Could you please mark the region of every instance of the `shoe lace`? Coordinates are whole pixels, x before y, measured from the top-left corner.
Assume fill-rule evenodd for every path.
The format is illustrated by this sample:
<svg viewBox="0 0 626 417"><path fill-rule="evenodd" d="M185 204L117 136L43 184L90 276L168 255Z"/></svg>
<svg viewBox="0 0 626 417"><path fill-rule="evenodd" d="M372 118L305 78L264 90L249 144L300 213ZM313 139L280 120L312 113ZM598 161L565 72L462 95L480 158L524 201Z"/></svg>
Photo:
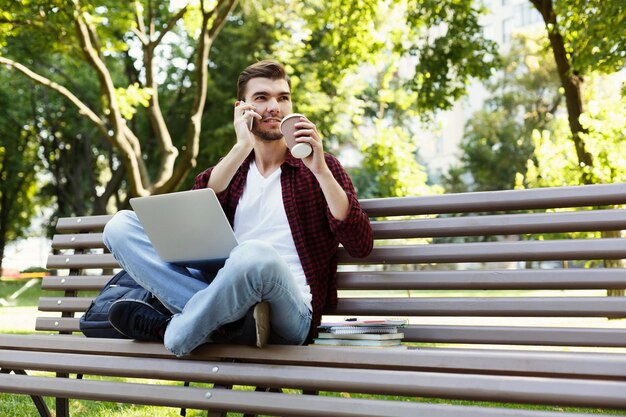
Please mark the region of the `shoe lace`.
<svg viewBox="0 0 626 417"><path fill-rule="evenodd" d="M162 339L161 331L165 324L167 320L162 316L155 314L153 315L138 315L136 318L134 327L137 332L141 334L144 338L157 341Z"/></svg>

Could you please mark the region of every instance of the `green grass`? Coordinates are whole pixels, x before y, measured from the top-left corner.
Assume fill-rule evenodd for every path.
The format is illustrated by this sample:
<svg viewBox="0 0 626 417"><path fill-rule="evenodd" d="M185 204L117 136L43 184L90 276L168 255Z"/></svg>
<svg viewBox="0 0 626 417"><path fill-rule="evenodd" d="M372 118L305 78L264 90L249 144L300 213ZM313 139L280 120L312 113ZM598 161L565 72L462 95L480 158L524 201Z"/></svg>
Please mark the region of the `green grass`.
<svg viewBox="0 0 626 417"><path fill-rule="evenodd" d="M173 417L180 416L180 409L162 407L142 406L138 405L91 401L86 401L70 400L71 417ZM29 396L22 395L0 394L0 415L4 416L27 417L39 415ZM187 410L187 416L191 417L206 416L206 411L194 410ZM54 399L46 398L45 400L54 417ZM237 414L232 414L233 417Z"/></svg>
<svg viewBox="0 0 626 417"><path fill-rule="evenodd" d="M36 306L41 292L40 288L41 280L37 278L37 283L29 288L18 296L15 300L8 300L12 295L20 290L29 281L28 279L8 280L2 279L4 280L0 280L0 299L5 299L11 307L30 306ZM51 290L50 294L61 294L61 292L52 292Z"/></svg>
<svg viewBox="0 0 626 417"><path fill-rule="evenodd" d="M180 415L180 409L174 408L146 406L97 401L70 400L71 417L174 417ZM33 333L35 318L38 314L36 305L41 292L38 285L22 293L10 306L0 306L0 333ZM320 395L338 396L356 398L368 398L456 405L505 408L519 408L535 410L593 414L602 415L626 415L626 411L552 407L514 404L447 400L437 399L365 395L346 393L323 393ZM0 393L0 416L30 417L39 415L30 397L26 395L17 395ZM7 299L24 285L25 281L0 281L0 298ZM206 411L194 410L187 410L188 417L206 416ZM51 398L44 399L54 416L55 401ZM127 381L122 378L112 378L90 377L88 379L103 379L117 381ZM156 381L149 382L180 385L180 383ZM228 413L229 417L243 416L239 413ZM196 384L193 386L211 386L206 384ZM253 389L250 387L236 387L240 389Z"/></svg>

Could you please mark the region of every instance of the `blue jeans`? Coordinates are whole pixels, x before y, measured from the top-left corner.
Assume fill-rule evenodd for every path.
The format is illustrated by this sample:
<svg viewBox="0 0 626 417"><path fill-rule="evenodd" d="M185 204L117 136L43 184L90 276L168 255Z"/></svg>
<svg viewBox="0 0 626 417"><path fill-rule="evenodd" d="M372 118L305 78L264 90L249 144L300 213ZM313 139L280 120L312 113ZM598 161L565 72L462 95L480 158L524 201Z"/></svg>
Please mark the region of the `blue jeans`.
<svg viewBox="0 0 626 417"><path fill-rule="evenodd" d="M178 356L187 355L200 344L213 342L212 334L222 326L242 319L253 306L262 301L270 302L271 343L299 345L304 342L308 334L311 321L311 312L305 303L304 299L286 262L270 245L258 240L247 241L233 249L223 268L218 271L206 271L182 267L161 260L154 249L134 212L125 210L117 213L106 225L103 235L104 242L119 263L138 283L151 292L174 314L165 332L164 341L166 348Z"/></svg>

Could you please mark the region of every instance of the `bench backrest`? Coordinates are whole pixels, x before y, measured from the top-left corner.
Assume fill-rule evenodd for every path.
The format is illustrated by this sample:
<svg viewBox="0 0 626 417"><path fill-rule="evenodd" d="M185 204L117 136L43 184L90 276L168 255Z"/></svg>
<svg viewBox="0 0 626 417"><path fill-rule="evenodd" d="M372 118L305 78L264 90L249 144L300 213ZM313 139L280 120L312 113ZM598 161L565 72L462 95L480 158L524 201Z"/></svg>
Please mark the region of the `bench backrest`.
<svg viewBox="0 0 626 417"><path fill-rule="evenodd" d="M340 318L371 316L410 318L411 325L404 331L406 341L425 343L626 347L626 331L622 321L606 319L626 317L626 296L606 297L607 290L626 289L626 270L619 268L606 268L604 260L612 260L617 267L626 256L626 241L619 231L626 229L626 210L619 207L626 202L626 184L600 185L363 200L362 207L372 217L376 246L366 259L352 259L344 250L340 251L338 282L340 298L337 308L327 311L327 315ZM119 267L113 257L104 250L101 232L110 215L59 219L53 241L54 254L49 257L48 267L65 271L70 275L44 278L42 289L59 291L40 298L39 310L56 315L37 319L36 329L69 333L78 331L78 315L88 307L93 296L111 278L100 271Z"/></svg>

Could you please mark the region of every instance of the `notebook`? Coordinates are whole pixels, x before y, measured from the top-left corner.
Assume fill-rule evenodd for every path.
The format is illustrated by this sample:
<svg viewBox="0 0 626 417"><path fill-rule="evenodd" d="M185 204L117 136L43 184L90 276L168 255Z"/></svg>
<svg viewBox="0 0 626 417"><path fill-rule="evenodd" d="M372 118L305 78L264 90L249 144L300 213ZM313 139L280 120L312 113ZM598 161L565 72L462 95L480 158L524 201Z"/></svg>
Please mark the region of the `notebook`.
<svg viewBox="0 0 626 417"><path fill-rule="evenodd" d="M231 252L237 245L237 240L230 224L213 190L207 189L186 191L152 196L132 198L130 203L138 217L157 253L165 261L187 267L216 270L222 267Z"/></svg>

